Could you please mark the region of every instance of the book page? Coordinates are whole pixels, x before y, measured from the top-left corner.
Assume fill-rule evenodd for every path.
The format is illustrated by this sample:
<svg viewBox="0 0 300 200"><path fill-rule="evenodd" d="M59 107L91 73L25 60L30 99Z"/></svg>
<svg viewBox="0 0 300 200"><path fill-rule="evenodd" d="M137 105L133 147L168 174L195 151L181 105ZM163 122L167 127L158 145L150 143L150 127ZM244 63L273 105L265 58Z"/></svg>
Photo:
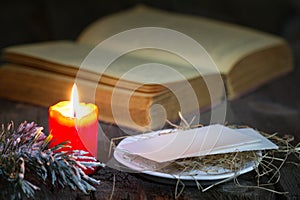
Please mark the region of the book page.
<svg viewBox="0 0 300 200"><path fill-rule="evenodd" d="M13 54L30 57L41 60L47 62L51 62L60 65L64 65L79 69L80 65L84 59L93 48L93 46L89 45L82 44L78 44L72 41L50 41L48 42L44 42L29 44L19 45L8 47L4 49L4 58L8 54Z"/></svg>
<svg viewBox="0 0 300 200"><path fill-rule="evenodd" d="M117 58L110 63L104 62L109 58L119 53L110 49L93 49L94 47L90 45L68 41L54 41L52 42L46 42L42 43L21 45L9 47L5 49L5 55L9 58L10 54L17 55L11 58L12 63L18 56L25 56L29 63L21 63L24 64L38 64L43 70L47 65L47 70L60 73L63 72L68 72L68 68L81 69L85 72L90 72L91 81L94 81L99 78L104 74L109 77L117 80L121 79L127 81L137 83L141 85L147 84L151 85L156 84L161 84L165 85L188 80L202 76L213 74L209 70L201 69L201 73L190 64L182 58L169 52L161 50L145 49L130 52L119 57L115 56ZM76 70L71 73L71 69L69 71L68 75L76 75ZM168 58L164 60L157 61L158 57ZM25 59L22 59L17 62L24 62ZM85 78L89 78L89 76L85 74ZM91 52L93 54L88 57ZM35 61L36 58L39 62Z"/></svg>
<svg viewBox="0 0 300 200"><path fill-rule="evenodd" d="M204 47L217 65L222 74L227 74L238 60L252 53L269 47L275 45L279 45L285 42L284 40L278 37L251 29L231 24L221 22L205 18L172 13L164 11L158 10L143 6L137 6L137 7L115 14L102 18L87 27L78 38L78 42L86 44L96 45L108 38L123 31L140 27L162 27L178 31L191 37ZM119 47L127 44L133 41L124 41L124 43L118 43ZM156 59L163 59L166 57L160 57ZM138 39L133 42L138 42Z"/></svg>

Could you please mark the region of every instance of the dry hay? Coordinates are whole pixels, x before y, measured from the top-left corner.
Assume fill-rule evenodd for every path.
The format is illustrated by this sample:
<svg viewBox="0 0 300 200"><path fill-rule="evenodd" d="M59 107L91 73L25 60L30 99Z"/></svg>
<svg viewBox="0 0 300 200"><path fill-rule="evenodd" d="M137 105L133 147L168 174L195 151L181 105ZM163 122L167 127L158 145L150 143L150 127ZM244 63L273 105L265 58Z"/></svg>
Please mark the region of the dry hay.
<svg viewBox="0 0 300 200"><path fill-rule="evenodd" d="M248 187L261 189L280 194L285 194L285 192L281 192L269 189L268 186L276 184L280 179L280 170L287 160L290 155L294 155L297 161L291 163L299 166L300 154L300 142L294 146L290 143L294 140L294 136L287 135L283 137L279 137L277 133L273 134L269 134L259 131L262 135L270 140L278 146L279 148L275 150L268 150L260 152L249 151L245 152L236 152L188 158L180 159L165 163L157 163L139 156L130 154L125 154L126 157L132 161L138 159L138 162L146 163L150 170L170 174L175 174L179 175L175 190L175 197L179 197L182 193L185 186L184 182L180 178L180 173L186 176L187 172L198 171L214 174L216 168L222 168L229 172L235 172L233 176L219 181L204 188L201 184L201 181L195 180L197 187L203 192L225 182L233 180L238 187ZM251 161L256 163L255 167L256 177L256 185L250 186L246 186L240 185L238 180L239 172L242 170L246 163ZM198 127L203 125L198 125L193 127L182 118L183 124L181 127L171 123L169 123L177 129L188 129ZM115 142L117 140L123 139L124 137L119 138L115 138L111 140L111 148L116 147ZM231 128L245 128L248 126L227 126ZM264 177L264 181L262 181L262 177ZM195 176L192 173L191 176Z"/></svg>

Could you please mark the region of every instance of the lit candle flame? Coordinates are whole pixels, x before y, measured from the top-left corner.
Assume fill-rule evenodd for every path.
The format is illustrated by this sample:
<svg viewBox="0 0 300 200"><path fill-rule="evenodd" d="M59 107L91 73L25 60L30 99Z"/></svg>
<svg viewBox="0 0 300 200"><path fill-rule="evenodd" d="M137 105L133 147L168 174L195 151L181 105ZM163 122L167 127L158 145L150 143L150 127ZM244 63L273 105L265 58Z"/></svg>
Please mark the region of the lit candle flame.
<svg viewBox="0 0 300 200"><path fill-rule="evenodd" d="M71 97L71 113L72 111L71 116L77 117L76 116L76 114L78 110L79 106L79 99L77 87L75 83L74 83L72 88Z"/></svg>

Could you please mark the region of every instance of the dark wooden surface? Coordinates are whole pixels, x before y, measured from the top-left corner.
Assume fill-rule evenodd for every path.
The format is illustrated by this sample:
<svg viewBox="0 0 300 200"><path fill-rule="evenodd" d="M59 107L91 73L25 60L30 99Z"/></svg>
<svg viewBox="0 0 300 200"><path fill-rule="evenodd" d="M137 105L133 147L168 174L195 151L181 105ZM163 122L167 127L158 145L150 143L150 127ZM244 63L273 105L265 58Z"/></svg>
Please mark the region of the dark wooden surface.
<svg viewBox="0 0 300 200"><path fill-rule="evenodd" d="M298 68L295 71L288 75L278 79L234 101L228 102L226 121L230 124L247 125L260 130L270 133L278 132L281 135L289 134L294 135L296 141L300 142L300 94L299 90L300 82L300 74ZM90 195L85 195L79 192L70 191L69 189L60 190L49 188L43 186L43 190L37 193L37 199L108 199L112 197L112 199L175 199L175 184L160 183L141 176L142 175L122 172L107 167L99 170L93 177L103 181L97 187L97 191ZM287 195L280 195L258 189L253 189L238 187L231 181L220 185L206 192L201 192L194 186L187 186L179 199L300 199L300 171L299 167L288 164L281 169L281 178L278 184L270 188L272 189L289 192ZM17 124L23 121L35 121L41 126L45 127L45 133L48 129L47 116L48 112L47 108L40 107L23 103L0 99L0 123L6 123L13 120ZM117 127L109 124L101 124L106 135L113 137L123 134ZM243 175L239 179L240 183L244 185L251 185L255 184L254 171ZM202 123L206 124L210 115L209 112L202 114Z"/></svg>

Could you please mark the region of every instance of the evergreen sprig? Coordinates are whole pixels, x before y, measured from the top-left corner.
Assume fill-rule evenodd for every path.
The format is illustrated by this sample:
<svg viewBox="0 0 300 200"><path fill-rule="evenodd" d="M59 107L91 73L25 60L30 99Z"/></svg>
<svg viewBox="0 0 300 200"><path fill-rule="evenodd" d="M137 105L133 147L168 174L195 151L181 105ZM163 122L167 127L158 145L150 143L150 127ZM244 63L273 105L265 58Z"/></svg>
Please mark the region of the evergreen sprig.
<svg viewBox="0 0 300 200"><path fill-rule="evenodd" d="M34 197L36 191L41 189L36 185L41 184L50 184L55 187L69 187L74 190L78 189L85 193L96 190L93 184L98 184L101 182L94 179L85 174L83 170L104 165L96 161L96 159L85 155L88 153L80 150L58 151L69 146L67 142L58 145L52 148L48 148L48 145L51 139L51 135L47 136L43 133L43 127L39 127L33 122L29 123L25 121L23 124L22 122L16 130L12 121L6 126L2 125L0 132L0 198L21 199L25 196L29 198ZM85 162L78 161L83 158Z"/></svg>

